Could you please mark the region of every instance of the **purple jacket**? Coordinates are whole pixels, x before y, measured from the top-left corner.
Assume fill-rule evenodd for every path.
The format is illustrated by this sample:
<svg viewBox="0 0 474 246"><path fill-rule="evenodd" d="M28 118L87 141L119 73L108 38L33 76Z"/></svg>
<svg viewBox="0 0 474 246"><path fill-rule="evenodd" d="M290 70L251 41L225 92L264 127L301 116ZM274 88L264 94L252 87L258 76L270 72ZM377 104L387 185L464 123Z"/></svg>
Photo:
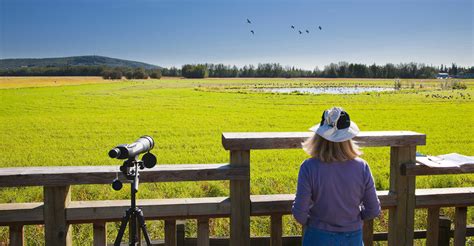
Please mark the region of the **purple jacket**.
<svg viewBox="0 0 474 246"><path fill-rule="evenodd" d="M304 161L301 165L298 177L297 191L292 210L293 215L298 222L303 225L307 225L315 228L328 231L341 232L356 231L362 229L363 224L362 220L372 219L378 216L381 210L379 201L376 192L372 175L369 166L363 159L359 158L343 162L324 163L317 159L311 158Z"/></svg>

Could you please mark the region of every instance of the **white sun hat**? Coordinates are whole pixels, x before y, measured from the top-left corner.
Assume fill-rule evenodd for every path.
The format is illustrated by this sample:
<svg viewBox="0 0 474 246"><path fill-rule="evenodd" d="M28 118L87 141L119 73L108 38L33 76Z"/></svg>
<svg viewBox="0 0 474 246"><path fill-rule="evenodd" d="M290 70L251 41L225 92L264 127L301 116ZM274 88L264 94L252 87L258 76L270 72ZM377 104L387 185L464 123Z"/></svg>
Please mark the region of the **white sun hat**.
<svg viewBox="0 0 474 246"><path fill-rule="evenodd" d="M344 111L341 107L335 107L324 111L322 116L321 123L314 126L309 129L325 139L329 141L336 142L343 142L353 138L359 133L359 128L355 123L351 121L348 113Z"/></svg>

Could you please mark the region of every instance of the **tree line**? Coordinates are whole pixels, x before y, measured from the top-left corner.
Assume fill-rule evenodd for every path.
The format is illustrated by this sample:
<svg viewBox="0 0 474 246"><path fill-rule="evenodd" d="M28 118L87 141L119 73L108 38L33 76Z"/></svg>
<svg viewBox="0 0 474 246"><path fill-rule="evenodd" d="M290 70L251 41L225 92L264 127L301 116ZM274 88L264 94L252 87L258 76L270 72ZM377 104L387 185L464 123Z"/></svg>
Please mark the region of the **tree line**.
<svg viewBox="0 0 474 246"><path fill-rule="evenodd" d="M263 63L256 66L252 65L246 65L240 68L234 65L214 64L189 64L183 65L181 69L174 67L161 69L163 76L181 77L190 78L204 78L209 77L224 78L247 77L268 77L273 78L280 77L284 78L305 77L338 78L417 78L422 79L435 78L438 73L447 73L452 76L461 78L469 74L474 76L474 67L460 67L453 63L451 66L443 65L439 66L433 66L417 63L406 63L396 64L388 63L384 65L371 64L371 65L343 62L333 63L326 66L322 69L316 68L312 70L308 70L287 66L284 67L278 63Z"/></svg>
<svg viewBox="0 0 474 246"><path fill-rule="evenodd" d="M124 77L128 79L146 79L150 78L155 79L159 79L162 77L162 73L160 69L151 69L147 70L143 68L139 68L131 69L120 67L116 67L114 68L107 68L102 71L101 76L105 79L121 79Z"/></svg>
<svg viewBox="0 0 474 246"><path fill-rule="evenodd" d="M119 67L95 66L76 66L54 67L25 67L13 69L0 69L0 76L101 76L105 79L120 79L124 77L132 79L160 78L163 76L193 78L219 77L223 78L244 77L268 77L273 78L280 77L284 78L305 77L341 78L434 78L440 72L448 73L452 76L462 77L468 74L474 74L474 67L460 67L455 64L450 66L442 65L439 67L416 63L409 63L377 65L377 64L368 65L355 63L341 62L329 64L322 69L317 67L312 70L308 70L287 66L283 66L278 63L263 63L256 66L252 65L247 65L240 67L221 64L188 64L184 65L180 68L173 67L169 68L151 69Z"/></svg>
<svg viewBox="0 0 474 246"><path fill-rule="evenodd" d="M159 79L162 75L160 69L151 69L137 68L119 67L97 66L65 66L57 67L47 66L45 67L26 67L11 69L0 69L0 76L101 76L105 79L120 79L125 76L128 79L141 79L154 78Z"/></svg>
<svg viewBox="0 0 474 246"><path fill-rule="evenodd" d="M368 65L355 63L341 62L337 63L332 63L326 66L322 70L316 67L314 70L306 70L288 66L284 67L278 63L272 63L258 64L258 66L249 65L239 68L234 66L219 64L202 64L207 67L209 77L282 77L286 78L299 77L312 77L335 78L426 78L435 78L439 72L446 72L453 76L461 76L474 73L474 67L459 67L454 63L450 67L443 65L439 67L416 63L409 63L377 65L377 64Z"/></svg>

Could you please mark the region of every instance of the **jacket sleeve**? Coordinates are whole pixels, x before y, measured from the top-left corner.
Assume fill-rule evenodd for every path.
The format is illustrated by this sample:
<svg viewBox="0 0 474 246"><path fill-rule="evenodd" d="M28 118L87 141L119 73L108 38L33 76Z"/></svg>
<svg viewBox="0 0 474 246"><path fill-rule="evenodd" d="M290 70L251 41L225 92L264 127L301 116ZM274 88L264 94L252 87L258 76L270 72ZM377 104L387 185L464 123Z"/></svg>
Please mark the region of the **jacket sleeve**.
<svg viewBox="0 0 474 246"><path fill-rule="evenodd" d="M376 217L380 214L381 209L380 204L380 202L377 196L374 182L373 177L370 170L370 167L366 164L364 168L365 189L364 195L362 200L361 213L361 217L363 220L367 220L372 219Z"/></svg>
<svg viewBox="0 0 474 246"><path fill-rule="evenodd" d="M302 225L306 225L309 215L309 211L312 205L312 193L310 180L310 175L309 170L305 167L304 162L300 167L298 176L297 189L295 199L292 208L292 213L295 219Z"/></svg>

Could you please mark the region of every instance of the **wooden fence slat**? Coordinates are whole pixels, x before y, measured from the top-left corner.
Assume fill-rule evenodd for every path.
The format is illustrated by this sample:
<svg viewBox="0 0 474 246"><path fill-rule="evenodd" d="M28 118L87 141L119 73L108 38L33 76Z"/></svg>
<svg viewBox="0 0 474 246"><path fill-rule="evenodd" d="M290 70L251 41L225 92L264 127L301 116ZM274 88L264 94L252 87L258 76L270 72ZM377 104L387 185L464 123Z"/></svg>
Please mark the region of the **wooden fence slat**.
<svg viewBox="0 0 474 246"><path fill-rule="evenodd" d="M32 224L44 224L44 217L43 215L44 211L43 202L39 203L38 201L34 203L6 203L0 204L0 226L8 226L12 224L25 224L23 225Z"/></svg>
<svg viewBox="0 0 474 246"><path fill-rule="evenodd" d="M198 224L197 239L197 246L209 246L210 242L209 237L209 219L207 218L201 218L197 220Z"/></svg>
<svg viewBox="0 0 474 246"><path fill-rule="evenodd" d="M464 246L466 242L466 227L467 211L467 207L456 207L455 212L455 224L454 241L454 245L457 246Z"/></svg>
<svg viewBox="0 0 474 246"><path fill-rule="evenodd" d="M94 222L93 225L93 242L94 246L102 246L107 244L107 237L106 222Z"/></svg>
<svg viewBox="0 0 474 246"><path fill-rule="evenodd" d="M474 187L462 187L460 188L445 188L423 189L418 189L415 191L416 197L416 206L420 208L421 207L459 207L472 206L474 203Z"/></svg>
<svg viewBox="0 0 474 246"><path fill-rule="evenodd" d="M428 208L427 223L427 240L426 242L427 246L438 246L439 230L439 216L440 208L438 207Z"/></svg>
<svg viewBox="0 0 474 246"><path fill-rule="evenodd" d="M222 141L223 147L227 150L240 150L263 149L282 149L301 148L301 143L310 137L314 135L314 132L306 132L226 132L222 133ZM357 144L362 147L393 146L426 145L426 135L424 134L408 131L362 131L353 139Z"/></svg>
<svg viewBox="0 0 474 246"><path fill-rule="evenodd" d="M229 217L230 213L230 199L227 197L210 197L206 198L151 199L141 199L137 200L137 204L144 212L146 219L153 219L158 220L165 219L170 219L206 217ZM99 220L108 221L120 221L124 211L128 209L130 205L130 200L105 200L103 201L72 201L66 210L66 218L69 223L92 223ZM474 187L465 187L461 188L450 188L416 189L416 208L424 208L436 206L442 207L465 206L474 206ZM15 223L28 224L43 224L43 203L13 203L9 204L0 204L0 226L8 226ZM266 216L277 213L282 214L291 214L291 206L294 200L294 194L277 194L273 195L253 195L250 197L251 201L251 216ZM389 195L389 191L376 191L381 203L382 209L394 208L396 204L396 196L393 194Z"/></svg>
<svg viewBox="0 0 474 246"><path fill-rule="evenodd" d="M438 246L450 246L451 230L451 220L449 219L450 218L444 215L439 217L439 229Z"/></svg>
<svg viewBox="0 0 474 246"><path fill-rule="evenodd" d="M24 244L24 226L20 224L14 224L9 226L9 241L10 239L9 245L12 246L23 246Z"/></svg>
<svg viewBox="0 0 474 246"><path fill-rule="evenodd" d="M45 234L45 241L46 245L51 246L61 246L72 245L72 231L71 226L67 223L66 216L66 209L71 200L70 186L55 186L51 187L45 186L44 189L44 212Z"/></svg>
<svg viewBox="0 0 474 246"><path fill-rule="evenodd" d="M364 246L373 246L373 220L364 220L363 223L363 236Z"/></svg>
<svg viewBox="0 0 474 246"><path fill-rule="evenodd" d="M231 205L230 228L230 246L250 246L250 174L249 172L246 180L230 180L230 199ZM230 151L230 165L247 168L249 171L250 161L250 150L245 150L243 151Z"/></svg>
<svg viewBox="0 0 474 246"><path fill-rule="evenodd" d="M281 246L282 244L282 234L283 236L282 229L282 215L280 214L272 214L271 217L271 225L270 244L272 246Z"/></svg>
<svg viewBox="0 0 474 246"><path fill-rule="evenodd" d="M71 166L49 167L44 167L0 168L0 187L37 186L57 186L83 184L108 184L121 172L118 166ZM234 167L228 164L187 164L165 165L160 164L150 169L145 169L140 171L140 183L151 182L193 181L224 180L238 180L247 178L247 168ZM122 174L118 176L121 181L126 182Z"/></svg>
<svg viewBox="0 0 474 246"><path fill-rule="evenodd" d="M176 238L177 244L177 246L184 246L185 244L185 234L186 220L177 220L176 223L176 234L177 240Z"/></svg>
<svg viewBox="0 0 474 246"><path fill-rule="evenodd" d="M402 174L405 175L413 176L432 175L436 175L457 174L474 173L474 164L466 164L459 167L441 167L433 168L422 164L418 164L410 163L411 164L406 164L402 165Z"/></svg>
<svg viewBox="0 0 474 246"><path fill-rule="evenodd" d="M176 225L176 220L165 220L165 246L176 246L177 244Z"/></svg>
<svg viewBox="0 0 474 246"><path fill-rule="evenodd" d="M389 233L388 244L392 246L402 245L407 246L413 245L414 229L415 192L415 176L401 176L401 165L407 163L415 163L416 155L416 146L404 146L402 147L391 147L390 156L390 190L391 194L396 194L397 198L398 198L396 207L389 210Z"/></svg>

